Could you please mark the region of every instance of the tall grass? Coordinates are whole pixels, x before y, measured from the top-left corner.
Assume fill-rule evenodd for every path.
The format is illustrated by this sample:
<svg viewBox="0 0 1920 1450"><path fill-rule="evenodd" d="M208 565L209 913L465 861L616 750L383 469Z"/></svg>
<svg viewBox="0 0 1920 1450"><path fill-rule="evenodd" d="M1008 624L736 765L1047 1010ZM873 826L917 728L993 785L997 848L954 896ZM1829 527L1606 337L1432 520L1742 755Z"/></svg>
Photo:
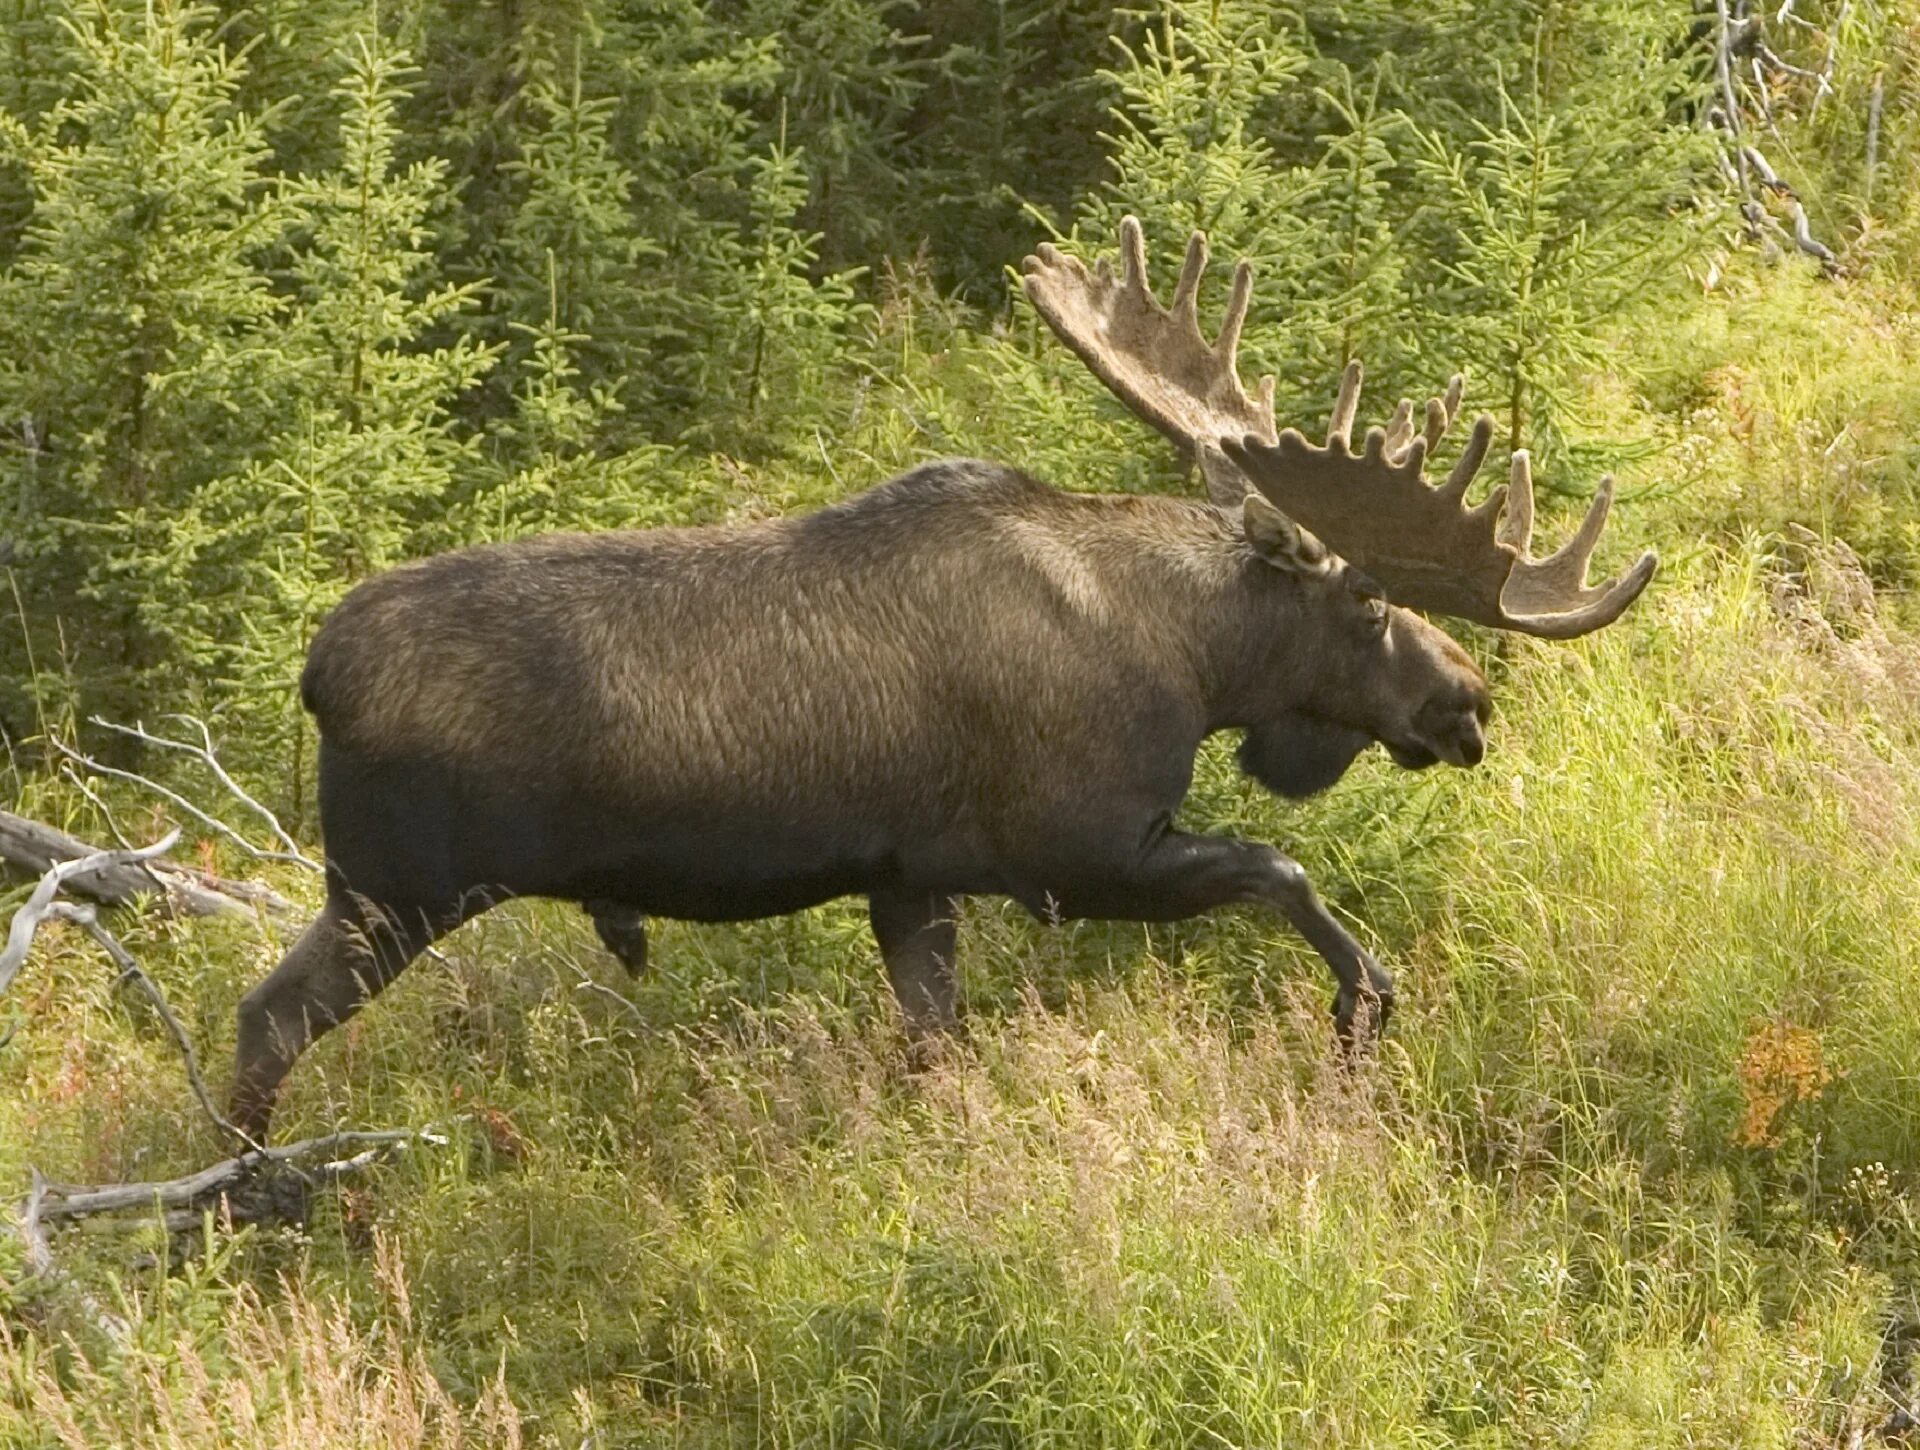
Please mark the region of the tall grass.
<svg viewBox="0 0 1920 1450"><path fill-rule="evenodd" d="M204 1271L159 1284L126 1302L133 1315L118 1327L123 1340L98 1359L47 1347L0 1321L0 1379L7 1391L0 1403L0 1434L6 1444L88 1450L125 1445L248 1447L252 1450L458 1450L464 1446L516 1450L523 1443L520 1418L499 1383L487 1385L471 1408L456 1404L417 1347L408 1342L411 1318L403 1270L389 1245L381 1244L374 1269L387 1312L383 1326L372 1334L357 1327L346 1304L323 1301L284 1284L272 1308L248 1285L230 1286Z"/></svg>
<svg viewBox="0 0 1920 1450"><path fill-rule="evenodd" d="M174 1245L175 1273L129 1267L154 1241L71 1234L58 1245L67 1271L129 1322L123 1343L101 1338L65 1291L31 1287L0 1252L0 1442L11 1445L1096 1446L1836 1446L1885 1415L1920 1318L1920 985L1920 642L1898 622L1901 529L1874 527L1872 556L1786 528L1812 482L1750 472L1749 440L1702 423L1684 497L1636 504L1633 527L1676 530L1677 558L1625 624L1576 645L1475 641L1498 683L1494 754L1479 772L1409 776L1370 760L1323 802L1284 808L1235 776L1224 748L1203 759L1191 818L1286 843L1400 975L1402 1014L1375 1058L1349 1071L1330 1049L1324 969L1274 920L1232 912L1177 926L1037 926L991 902L970 906L961 930L972 1034L924 1072L908 1073L861 913L849 905L724 931L662 923L649 978L626 982L571 909L522 903L477 922L301 1063L280 1126L455 1121L454 1142L320 1201L305 1232L242 1232L209 1255ZM158 1176L213 1155L157 1025L121 996L82 939L54 934L14 991L26 1025L0 1058L0 1178ZM280 949L263 928L146 919L127 933L215 1061L230 1041L232 1005ZM1827 414L1834 394L1757 359L1742 374L1748 403ZM876 421L864 437L876 460L912 441ZM1722 525L1691 539L1680 521L1712 513Z"/></svg>

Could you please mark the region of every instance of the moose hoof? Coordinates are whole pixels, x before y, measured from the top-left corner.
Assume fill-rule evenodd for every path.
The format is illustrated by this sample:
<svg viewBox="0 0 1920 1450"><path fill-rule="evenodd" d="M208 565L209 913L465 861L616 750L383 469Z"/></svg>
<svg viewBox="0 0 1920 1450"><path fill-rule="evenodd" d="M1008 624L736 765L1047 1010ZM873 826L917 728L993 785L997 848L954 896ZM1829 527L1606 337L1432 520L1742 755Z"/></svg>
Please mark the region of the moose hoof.
<svg viewBox="0 0 1920 1450"><path fill-rule="evenodd" d="M1357 1052L1368 1040L1375 1040L1384 1035L1394 1007L1394 994L1390 985L1384 988L1369 986L1365 988L1342 988L1336 995L1332 1007L1337 1036L1343 1048L1349 1053Z"/></svg>

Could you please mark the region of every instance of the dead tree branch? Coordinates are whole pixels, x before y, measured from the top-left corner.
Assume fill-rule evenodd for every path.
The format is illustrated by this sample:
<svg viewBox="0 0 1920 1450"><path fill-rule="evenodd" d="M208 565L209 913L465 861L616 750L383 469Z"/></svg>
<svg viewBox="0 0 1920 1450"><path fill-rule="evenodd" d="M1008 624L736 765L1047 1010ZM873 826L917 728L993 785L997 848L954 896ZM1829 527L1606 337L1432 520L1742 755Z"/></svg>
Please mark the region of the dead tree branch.
<svg viewBox="0 0 1920 1450"><path fill-rule="evenodd" d="M191 1040L156 983L101 921L97 906L59 899L64 888L87 886L98 899L125 899L156 888L156 864L181 838L173 829L152 845L91 852L82 842L36 826L16 816L0 816L17 843L24 836L38 851L55 853L25 904L14 914L0 958L0 996L10 988L45 922L66 922L89 934L119 970L119 983L139 986L179 1052L194 1098L211 1123L243 1150L200 1172L148 1183L50 1184L36 1167L28 1191L13 1213L13 1224L25 1248L28 1278L56 1285L70 1280L56 1259L48 1224L108 1222L110 1214L139 1214L135 1224L157 1223L170 1233L192 1229L213 1209L228 1223L284 1219L288 1188L302 1198L317 1183L330 1183L363 1172L409 1144L445 1145L445 1136L429 1128L331 1133L274 1149L257 1144L215 1106ZM114 1341L125 1341L130 1327L75 1284L75 1300L90 1323ZM200 891L239 910L238 903L200 886ZM299 1183L272 1174L278 1168L291 1171ZM211 739L205 739L205 757L211 760ZM227 779L235 796L249 798Z"/></svg>
<svg viewBox="0 0 1920 1450"><path fill-rule="evenodd" d="M167 1233L196 1231L210 1210L226 1223L272 1220L282 1213L279 1199L269 1191L246 1195L249 1185L264 1187L263 1172L280 1166L296 1171L306 1183L337 1182L364 1171L410 1145L445 1146L449 1137L433 1129L342 1132L315 1137L278 1148L254 1148L192 1174L170 1180L108 1185L64 1185L48 1181L37 1168L31 1170L30 1191L14 1212L16 1230L24 1241L27 1277L54 1285L68 1281L53 1252L49 1226L57 1223L68 1227L121 1226L101 1215L138 1214L126 1227L144 1227L157 1222ZM131 1330L124 1319L106 1310L94 1296L75 1285L78 1306L92 1324L115 1342L124 1342ZM299 1165L317 1158L325 1160L302 1170Z"/></svg>
<svg viewBox="0 0 1920 1450"><path fill-rule="evenodd" d="M255 859L288 862L317 872L320 865L299 851L271 850L257 846L233 826L204 810L173 789L138 773L102 763L57 738L48 741L58 753L89 772L135 784L165 799L207 828L226 838L246 854ZM94 723L151 741L158 740L135 727L115 726L96 718ZM198 755L198 749L178 742L167 742L170 746ZM257 806L257 802L242 794L242 802Z"/></svg>
<svg viewBox="0 0 1920 1450"><path fill-rule="evenodd" d="M98 867L76 873L64 882L63 890L109 906L128 905L141 896L163 891L172 906L190 915L250 914L256 905L274 917L292 919L300 914L293 902L262 884L210 877L167 860L151 860L131 864ZM107 854L103 849L48 825L0 809L0 860L38 875L60 862Z"/></svg>
<svg viewBox="0 0 1920 1450"><path fill-rule="evenodd" d="M341 1131L278 1147L254 1148L181 1178L151 1182L99 1185L41 1184L40 1218L49 1221L78 1219L96 1214L150 1210L203 1210L217 1203L221 1196L255 1177L264 1168L305 1164L317 1158L326 1160L305 1169L309 1177L323 1182L351 1176L409 1145L446 1146L448 1136L433 1129ZM241 1205L235 1217L245 1217L246 1205Z"/></svg>
<svg viewBox="0 0 1920 1450"><path fill-rule="evenodd" d="M100 921L96 906L59 900L61 890L77 880L98 882L147 868L179 840L176 829L147 847L86 852L51 864L9 925L6 946L0 950L0 995L5 993L19 973L40 927L51 920L79 926L105 951L119 971L119 983L138 986L166 1028L181 1057L193 1095L206 1116L227 1138L245 1146L240 1152L194 1174L170 1180L106 1185L54 1185L33 1169L30 1190L13 1215L24 1245L28 1276L52 1282L62 1279L47 1230L47 1224L121 1212L156 1213L169 1230L192 1227L198 1215L218 1206L230 1220L265 1219L280 1213L271 1190L236 1202L236 1192L270 1168L289 1167L307 1184L333 1181L362 1172L409 1143L445 1144L445 1137L430 1130L405 1129L335 1133L276 1148L256 1144L218 1109L207 1087L190 1038L158 986L127 949ZM82 1291L80 1307L102 1332L121 1338L126 1327ZM308 1170L298 1165L324 1159Z"/></svg>
<svg viewBox="0 0 1920 1450"><path fill-rule="evenodd" d="M76 924L102 948L120 971L120 984L131 983L138 986L164 1024L182 1058L191 1089L207 1117L234 1141L259 1146L218 1110L207 1088L190 1040L159 988L120 941L101 924L94 906L56 901L49 907L48 918Z"/></svg>
<svg viewBox="0 0 1920 1450"><path fill-rule="evenodd" d="M228 793L263 821L282 849L275 851L261 851L228 825L201 814L202 821L226 834L249 853L260 859L284 860L317 872L322 867L304 854L275 814L240 786L219 761L208 726L195 716L177 713L164 718L192 727L201 736L199 745L149 733L139 721L131 727L96 716L90 717L91 724L159 749L184 754L202 764ZM170 795L150 781L140 781L151 789ZM195 809L178 798L169 796L186 809Z"/></svg>
<svg viewBox="0 0 1920 1450"><path fill-rule="evenodd" d="M1815 236L1804 205L1791 185L1781 178L1754 140L1744 118L1750 105L1767 127L1773 126L1767 86L1769 71L1814 82L1814 106L1830 91L1837 58L1837 37L1830 36L1824 65L1821 70L1790 64L1766 43L1763 16L1750 13L1747 0L1715 0L1716 27L1714 61L1718 100L1705 111L1705 125L1718 134L1728 158L1721 167L1739 196L1738 208L1753 241L1771 234L1818 261L1827 277L1838 276L1840 263L1832 250ZM1760 194L1764 191L1785 208L1790 228L1775 217ZM1738 61L1744 57L1753 69L1751 82L1743 86ZM1783 6L1777 19L1801 23L1789 4Z"/></svg>
<svg viewBox="0 0 1920 1450"><path fill-rule="evenodd" d="M57 900L61 888L72 879L97 870L138 866L159 857L178 840L177 828L155 843L143 848L99 852L57 863L47 870L26 903L11 919L6 947L0 951L0 995L4 995L19 972L39 927L48 921L62 921L81 927L108 955L120 972L119 983L137 985L163 1022L182 1058L193 1094L210 1120L230 1139L252 1147L258 1146L219 1111L206 1087L191 1041L158 987L123 944L99 921L96 907Z"/></svg>
<svg viewBox="0 0 1920 1450"><path fill-rule="evenodd" d="M25 905L16 912L10 924L6 946L0 950L0 995L6 992L23 964L37 930L54 912L55 899L67 881L93 872L126 867L153 859L170 849L178 840L179 832L176 828L150 846L133 850L102 851L55 863L46 871Z"/></svg>

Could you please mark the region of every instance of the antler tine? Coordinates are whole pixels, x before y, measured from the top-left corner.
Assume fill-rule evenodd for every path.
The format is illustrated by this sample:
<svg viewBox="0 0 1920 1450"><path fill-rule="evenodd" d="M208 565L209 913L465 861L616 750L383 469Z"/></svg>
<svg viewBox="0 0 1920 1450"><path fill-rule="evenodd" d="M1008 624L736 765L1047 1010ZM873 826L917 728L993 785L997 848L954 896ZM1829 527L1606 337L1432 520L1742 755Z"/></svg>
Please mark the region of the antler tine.
<svg viewBox="0 0 1920 1450"><path fill-rule="evenodd" d="M1048 244L1025 260L1025 288L1035 306L1062 339L1115 394L1200 463L1217 498L1238 504L1248 490L1244 478L1230 478L1217 444L1223 436L1274 437L1271 379L1264 379L1251 397L1238 376L1235 357L1252 293L1251 270L1243 261L1236 270L1222 326L1210 344L1198 324L1198 295L1209 257L1205 236L1194 232L1167 308L1155 298L1148 281L1144 231L1135 217L1121 222L1119 274L1103 260L1093 272Z"/></svg>
<svg viewBox="0 0 1920 1450"><path fill-rule="evenodd" d="M1123 220L1121 228L1122 259L1123 263L1122 282L1128 290L1150 300L1151 294L1147 278L1145 247L1143 231L1137 219L1130 216Z"/></svg>
<svg viewBox="0 0 1920 1450"><path fill-rule="evenodd" d="M1253 267L1244 259L1236 264L1230 295L1221 330L1213 348L1214 353L1232 373L1237 367L1237 349L1252 295ZM1262 382L1270 412L1273 379L1269 377Z"/></svg>
<svg viewBox="0 0 1920 1450"><path fill-rule="evenodd" d="M1527 620L1530 632L1549 637L1572 638L1605 626L1620 616L1642 592L1657 568L1656 554L1647 550L1629 571L1596 587L1586 584L1587 567L1609 514L1614 488L1612 477L1602 477L1589 509L1576 533L1563 547L1542 561L1521 557L1516 563L1502 598L1517 616Z"/></svg>
<svg viewBox="0 0 1920 1450"><path fill-rule="evenodd" d="M1340 445L1351 452L1351 428L1357 412L1360 388L1363 378L1363 367L1358 359L1353 359L1344 369L1328 427L1328 446Z"/></svg>
<svg viewBox="0 0 1920 1450"><path fill-rule="evenodd" d="M1484 463L1493 436L1494 424L1490 416L1482 415L1475 423L1460 457L1438 491L1440 496L1457 505L1463 501L1466 491Z"/></svg>
<svg viewBox="0 0 1920 1450"><path fill-rule="evenodd" d="M1531 541L1534 502L1530 456L1529 450L1519 449L1512 456L1505 514L1500 523L1496 536L1499 543L1511 548L1524 558ZM1602 489L1610 488L1611 478L1602 480Z"/></svg>
<svg viewBox="0 0 1920 1450"><path fill-rule="evenodd" d="M1208 249L1204 233L1196 231L1190 237L1182 268L1170 306L1172 315L1194 328L1195 334L1199 334L1197 318L1197 299L1199 284L1208 260Z"/></svg>
<svg viewBox="0 0 1920 1450"><path fill-rule="evenodd" d="M1026 262L1026 291L1057 334L1130 407L1198 460L1216 501L1238 505L1251 487L1380 582L1394 602L1546 637L1574 637L1610 623L1639 596L1657 565L1650 551L1623 575L1596 588L1586 585L1586 570L1607 518L1612 483L1603 480L1583 523L1564 547L1542 560L1528 556L1534 509L1530 458L1517 451L1509 480L1469 509L1465 496L1491 448L1493 421L1478 419L1446 481L1433 488L1423 478L1424 463L1459 415L1465 380L1456 373L1442 395L1428 400L1417 436L1412 403L1402 402L1384 428L1371 429L1357 455L1352 440L1363 373L1357 359L1344 369L1323 446L1273 424L1273 378L1264 378L1250 397L1237 372L1237 348L1251 301L1252 273L1244 259L1237 266L1220 331L1209 345L1197 321L1198 292L1209 259L1204 236L1193 234L1168 308L1156 301L1147 281L1144 231L1135 218L1121 224L1119 277L1105 260L1094 270L1044 244Z"/></svg>
<svg viewBox="0 0 1920 1450"><path fill-rule="evenodd" d="M1413 437L1412 414L1412 399L1402 398L1384 431L1384 444L1386 456L1398 464L1403 458L1406 450Z"/></svg>
<svg viewBox="0 0 1920 1450"><path fill-rule="evenodd" d="M1586 587L1586 574L1592 554L1603 531L1610 512L1615 482L1610 474L1600 480L1587 512L1573 537L1546 559L1532 563L1533 575L1550 586L1579 589Z"/></svg>

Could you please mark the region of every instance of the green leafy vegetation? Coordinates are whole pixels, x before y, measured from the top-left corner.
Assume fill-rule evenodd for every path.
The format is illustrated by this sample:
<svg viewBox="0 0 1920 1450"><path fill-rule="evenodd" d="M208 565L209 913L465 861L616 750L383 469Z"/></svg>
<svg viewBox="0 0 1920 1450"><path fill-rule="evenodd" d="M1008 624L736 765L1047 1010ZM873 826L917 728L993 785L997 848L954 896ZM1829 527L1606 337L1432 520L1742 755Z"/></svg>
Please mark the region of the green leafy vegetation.
<svg viewBox="0 0 1920 1450"><path fill-rule="evenodd" d="M1466 636L1496 686L1491 755L1478 771L1407 776L1373 753L1328 796L1289 807L1236 773L1229 741L1203 755L1189 821L1282 842L1400 979L1400 1013L1375 1058L1348 1072L1333 1054L1322 965L1275 920L1237 912L1169 926L1037 925L1001 902L970 903L960 929L971 1036L912 1074L858 904L727 929L658 923L649 976L627 981L574 907L522 902L474 922L297 1067L276 1131L440 1123L450 1140L311 1198L305 1228L60 1234L58 1279L28 1274L18 1238L0 1233L0 1446L63 1446L1847 1446L1909 1401L1920 1322L1920 555L1920 11L1906 0L1768 9L1764 148L1839 261L1833 275L1741 212L1714 106L1715 16L1646 0L1404 5L1170 0L1117 12L1077 0L514 0L513 4L0 0L0 718L13 808L98 840L157 820L140 792L60 776L52 736L199 793L208 782L84 725L190 709L210 720L235 773L311 841L313 748L294 685L312 629L354 582L410 556L543 530L725 521L817 506L932 456L979 453L1068 488L1193 493L1199 485L1049 337L1007 272L1042 239L1091 256L1135 213L1164 269L1194 225L1261 268L1244 354L1295 422L1325 411L1345 361L1365 358L1373 401L1436 391L1458 366L1505 448L1534 449L1546 535L1563 538L1602 470L1621 481L1604 567L1660 546L1662 574L1620 625L1572 644ZM163 1028L79 931L51 927L1 1007L0 1189L184 1174L222 1155ZM239 997L277 961L293 927L131 909L114 923L219 1075ZM204 860L316 905L317 883L210 842Z"/></svg>

